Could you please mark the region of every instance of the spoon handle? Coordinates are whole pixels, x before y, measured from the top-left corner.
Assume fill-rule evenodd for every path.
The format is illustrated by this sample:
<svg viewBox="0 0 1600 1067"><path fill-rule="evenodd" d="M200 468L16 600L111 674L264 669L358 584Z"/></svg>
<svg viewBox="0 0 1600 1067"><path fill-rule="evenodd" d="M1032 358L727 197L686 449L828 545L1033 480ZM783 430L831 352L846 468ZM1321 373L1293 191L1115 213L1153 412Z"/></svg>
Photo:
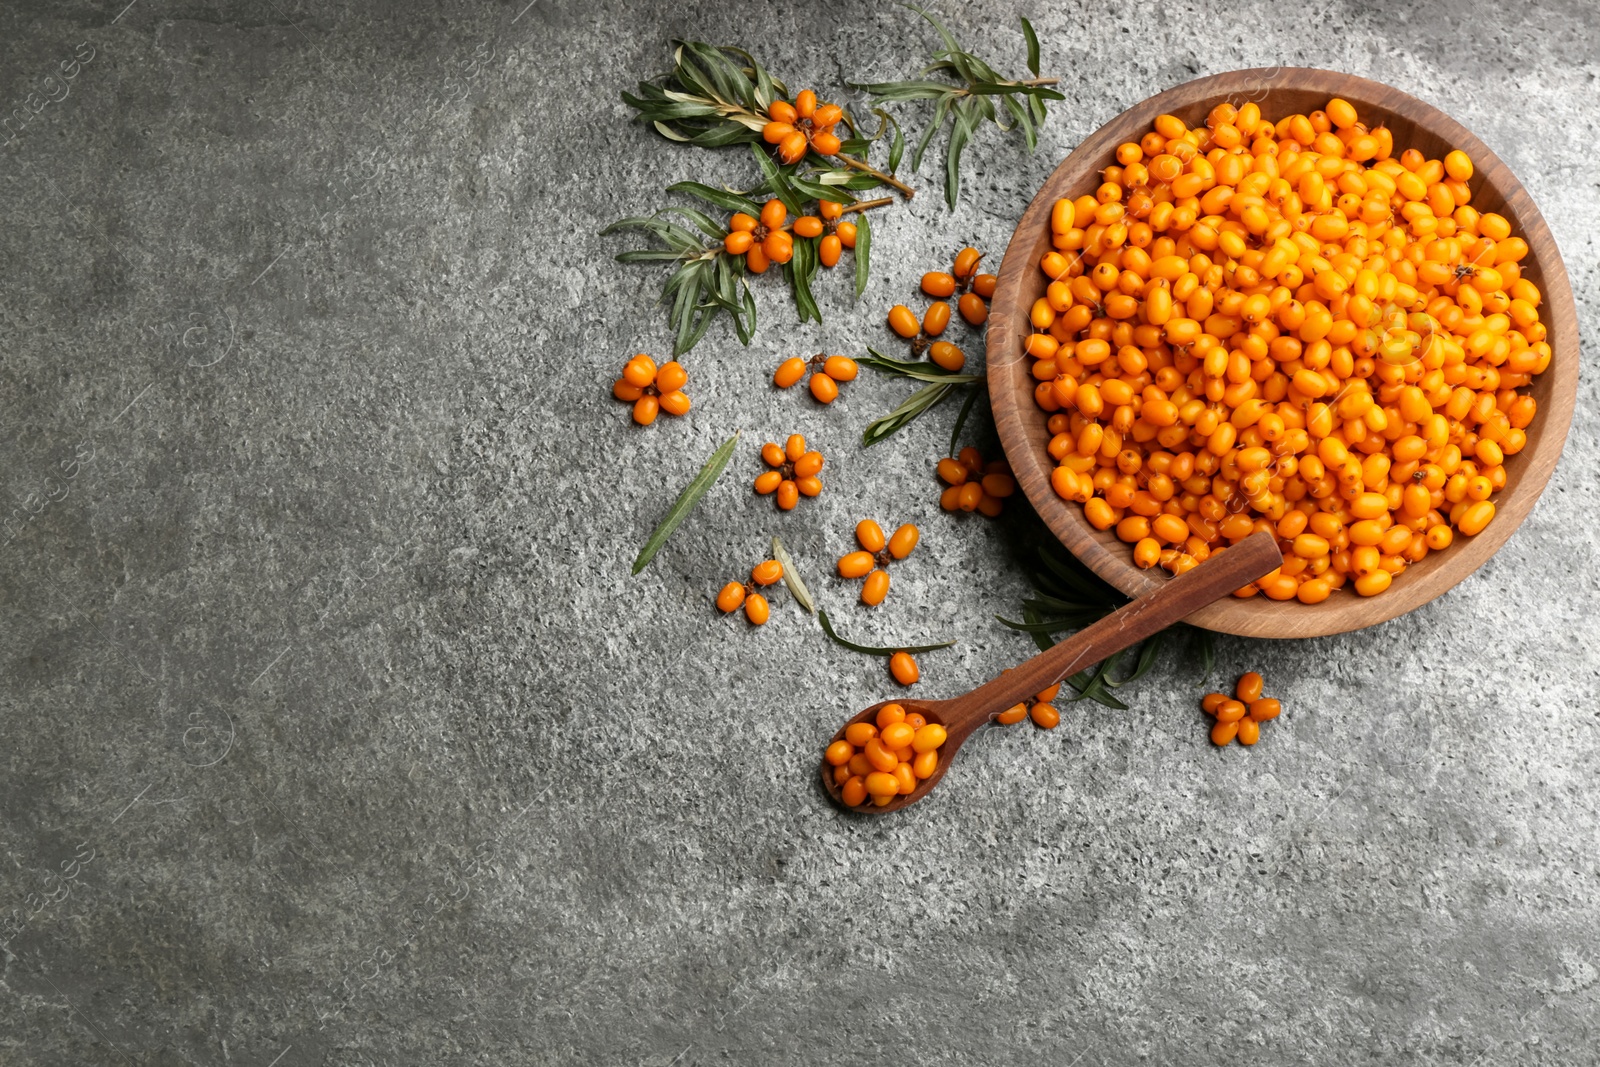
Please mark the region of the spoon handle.
<svg viewBox="0 0 1600 1067"><path fill-rule="evenodd" d="M1282 556L1273 536L1263 531L1252 534L1231 547L1027 661L961 697L948 701L945 717L951 734L962 738L995 715L1087 666L1098 662L1154 634L1216 600L1265 575L1282 564Z"/></svg>

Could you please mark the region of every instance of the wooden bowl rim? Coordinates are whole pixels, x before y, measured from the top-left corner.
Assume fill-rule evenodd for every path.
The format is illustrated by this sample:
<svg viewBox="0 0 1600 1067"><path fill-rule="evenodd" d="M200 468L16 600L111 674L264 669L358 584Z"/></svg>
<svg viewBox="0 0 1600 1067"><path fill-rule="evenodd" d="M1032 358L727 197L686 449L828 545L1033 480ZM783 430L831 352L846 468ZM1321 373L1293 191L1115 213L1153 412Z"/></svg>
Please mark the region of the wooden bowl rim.
<svg viewBox="0 0 1600 1067"><path fill-rule="evenodd" d="M1144 594L1165 579L1165 571L1141 571L1132 564L1127 545L1087 524L1080 505L1063 502L1050 487L1051 462L1042 436L1027 425L1037 419L1032 380L1022 346L1031 329L1021 295L1037 266L1035 250L1056 198L1080 194L1084 178L1108 163L1115 146L1145 132L1154 116L1233 96L1293 89L1351 98L1363 112L1375 110L1407 121L1467 152L1475 163L1474 192L1488 186L1504 199L1513 229L1527 240L1543 281L1542 319L1546 322L1553 361L1540 380L1550 379L1550 394L1538 414L1539 436L1515 457L1514 481L1496 497L1497 519L1474 538L1458 538L1439 565L1420 573L1412 569L1382 596L1311 605L1256 597L1218 601L1186 620L1212 631L1254 637L1299 638L1332 635L1382 623L1430 602L1475 572L1521 525L1543 491L1564 448L1576 400L1579 344L1576 311L1568 276L1551 232L1525 188L1502 160L1464 126L1434 106L1381 82L1317 68L1276 67L1244 69L1195 79L1148 98L1123 111L1083 141L1056 167L1024 212L1004 255L990 312L986 344L988 382L998 434L1019 484L1054 535L1094 572L1131 598Z"/></svg>

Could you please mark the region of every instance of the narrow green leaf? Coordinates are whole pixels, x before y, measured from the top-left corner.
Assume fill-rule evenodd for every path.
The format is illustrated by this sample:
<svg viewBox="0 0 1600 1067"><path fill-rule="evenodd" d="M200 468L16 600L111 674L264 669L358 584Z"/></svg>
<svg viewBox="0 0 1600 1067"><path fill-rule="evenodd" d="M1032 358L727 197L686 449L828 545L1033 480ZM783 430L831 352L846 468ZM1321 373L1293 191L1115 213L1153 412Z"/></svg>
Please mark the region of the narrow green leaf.
<svg viewBox="0 0 1600 1067"><path fill-rule="evenodd" d="M614 258L618 262L631 264L642 262L665 261L677 261L684 258L683 254L679 252L666 250L637 250L617 254Z"/></svg>
<svg viewBox="0 0 1600 1067"><path fill-rule="evenodd" d="M946 156L946 172L945 193L948 206L953 210L957 203L960 181L960 158L973 130L977 112L973 105L977 98L969 96L956 110L956 116L952 128Z"/></svg>
<svg viewBox="0 0 1600 1067"><path fill-rule="evenodd" d="M749 199L736 193L716 188L692 181L681 181L668 186L667 191L687 194L729 211L758 215L761 207Z"/></svg>
<svg viewBox="0 0 1600 1067"><path fill-rule="evenodd" d="M1027 17L1021 17L1020 20L1027 47L1027 67L1036 78L1040 72L1040 47L1038 38Z"/></svg>
<svg viewBox="0 0 1600 1067"><path fill-rule="evenodd" d="M786 273L794 293L795 300L801 323L813 319L820 323L823 319L810 288L810 283L818 268L817 238L801 238L793 242L793 257L785 267Z"/></svg>
<svg viewBox="0 0 1600 1067"><path fill-rule="evenodd" d="M885 113L880 111L888 121L892 122L892 137L888 157L887 170L891 175L897 171L905 150L905 140L903 132L898 122L896 122Z"/></svg>
<svg viewBox="0 0 1600 1067"><path fill-rule="evenodd" d="M812 595L801 579L792 558L779 538L775 534L772 538L773 558L782 565L784 583L800 606L809 613L816 614L817 610Z"/></svg>
<svg viewBox="0 0 1600 1067"><path fill-rule="evenodd" d="M967 396L959 412L951 433L949 455L953 457L957 454L957 445L963 428L981 391L977 385L967 387Z"/></svg>
<svg viewBox="0 0 1600 1067"><path fill-rule="evenodd" d="M868 351L870 355L859 360L860 364L890 375L928 382L944 383L953 385L974 383L982 379L980 375L956 374L930 362L901 360L886 356L869 346Z"/></svg>
<svg viewBox="0 0 1600 1067"><path fill-rule="evenodd" d="M871 423L863 433L863 445L869 447L889 437L922 414L936 406L949 396L954 387L954 383L938 382L919 389L891 413Z"/></svg>
<svg viewBox="0 0 1600 1067"><path fill-rule="evenodd" d="M948 97L958 90L946 82L928 80L912 80L906 81L862 84L850 83L851 87L866 92L878 101L889 102Z"/></svg>
<svg viewBox="0 0 1600 1067"><path fill-rule="evenodd" d="M741 435L737 432L717 449L685 488L662 521L651 534L635 561L631 573L636 576L647 566L672 534L716 481L727 465Z"/></svg>
<svg viewBox="0 0 1600 1067"><path fill-rule="evenodd" d="M803 215L803 205L800 199L792 190L784 174L760 144L752 144L751 149L763 174L767 189L784 204L791 215Z"/></svg>
<svg viewBox="0 0 1600 1067"><path fill-rule="evenodd" d="M952 108L952 98L946 95L938 104L932 121L922 134L913 152L911 163L911 169L913 173L919 172L923 156L933 137L942 127Z"/></svg>
<svg viewBox="0 0 1600 1067"><path fill-rule="evenodd" d="M875 647L858 644L847 640L838 635L833 628L825 611L819 610L816 615L826 635L836 643L845 648L862 654L883 657L888 657L902 651L914 654L929 652L953 646L956 641L948 641L935 644L916 646Z"/></svg>
<svg viewBox="0 0 1600 1067"><path fill-rule="evenodd" d="M855 295L858 300L862 295L867 284L870 270L870 255L872 231L867 211L856 212L857 217L856 224L857 228L856 243L854 251L855 265Z"/></svg>
<svg viewBox="0 0 1600 1067"><path fill-rule="evenodd" d="M1038 648L1042 651L1047 651L1054 646L1054 641L1050 634L1034 630L1027 630ZM1025 625L1031 626L1039 622L1039 618L1036 614L1025 610L1024 615ZM1018 625L1014 628L1023 629L1024 625Z"/></svg>

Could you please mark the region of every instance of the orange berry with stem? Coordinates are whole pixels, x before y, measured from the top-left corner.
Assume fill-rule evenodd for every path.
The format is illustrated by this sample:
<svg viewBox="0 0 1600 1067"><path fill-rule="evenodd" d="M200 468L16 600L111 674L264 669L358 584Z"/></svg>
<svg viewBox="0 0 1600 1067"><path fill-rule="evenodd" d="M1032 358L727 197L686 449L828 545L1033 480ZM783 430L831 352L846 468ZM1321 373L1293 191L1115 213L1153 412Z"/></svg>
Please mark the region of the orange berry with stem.
<svg viewBox="0 0 1600 1067"><path fill-rule="evenodd" d="M965 279L970 277L977 268L978 264L982 257L976 248L966 247L956 254L953 266L953 273L956 279Z"/></svg>
<svg viewBox="0 0 1600 1067"><path fill-rule="evenodd" d="M844 205L838 202L829 200L821 200L818 205L821 218L827 221L838 220L842 215Z"/></svg>

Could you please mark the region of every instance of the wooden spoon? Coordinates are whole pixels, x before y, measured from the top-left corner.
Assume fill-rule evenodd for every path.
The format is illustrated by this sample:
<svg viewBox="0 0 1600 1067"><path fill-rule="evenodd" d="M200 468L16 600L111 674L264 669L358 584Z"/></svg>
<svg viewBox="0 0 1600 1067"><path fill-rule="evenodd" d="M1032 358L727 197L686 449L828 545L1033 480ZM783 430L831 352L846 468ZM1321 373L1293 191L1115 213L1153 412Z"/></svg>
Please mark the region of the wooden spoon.
<svg viewBox="0 0 1600 1067"><path fill-rule="evenodd" d="M898 796L882 807L869 802L853 810L871 814L891 813L923 798L938 784L952 763L955 753L976 729L1009 708L1082 669L1131 646L1281 566L1283 559L1274 536L1261 530L1077 633L1024 663L958 698L933 701L906 699L880 702L854 716L830 740L841 740L849 724L874 720L879 709L892 702L945 727L948 737L939 751L939 762L933 774L920 782L912 793ZM835 801L842 804L841 788L834 780L834 767L823 761L823 783Z"/></svg>

